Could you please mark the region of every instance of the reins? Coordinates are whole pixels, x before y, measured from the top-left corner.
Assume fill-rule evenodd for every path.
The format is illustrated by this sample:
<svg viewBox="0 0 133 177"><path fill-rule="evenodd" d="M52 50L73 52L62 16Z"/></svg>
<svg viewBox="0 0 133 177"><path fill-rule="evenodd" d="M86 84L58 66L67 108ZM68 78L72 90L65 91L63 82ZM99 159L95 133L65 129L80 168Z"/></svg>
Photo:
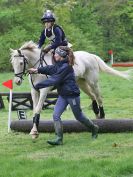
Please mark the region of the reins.
<svg viewBox="0 0 133 177"><path fill-rule="evenodd" d="M43 61L47 67L47 65L48 65L44 58L44 57L46 53L43 54L42 50L40 53L40 60L39 58L40 62L40 66L43 67Z"/></svg>

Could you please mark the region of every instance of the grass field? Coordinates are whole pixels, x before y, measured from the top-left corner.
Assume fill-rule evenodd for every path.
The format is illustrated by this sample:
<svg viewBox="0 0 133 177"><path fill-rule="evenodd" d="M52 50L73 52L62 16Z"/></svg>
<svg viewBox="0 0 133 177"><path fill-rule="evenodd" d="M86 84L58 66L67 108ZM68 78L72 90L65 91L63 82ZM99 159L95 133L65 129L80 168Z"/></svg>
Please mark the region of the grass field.
<svg viewBox="0 0 133 177"><path fill-rule="evenodd" d="M41 133L39 138L34 143L28 134L13 132L8 134L7 130L8 104L5 98L6 109L0 110L0 177L133 177L133 133L99 134L98 140L92 141L90 133L78 133L64 134L64 145L57 147L51 147L46 142L48 139L53 138L54 134L45 133ZM106 116L107 119L112 118L116 119L123 118L133 118L133 81L129 82L120 78L104 74L100 74L100 84ZM87 98L85 94L81 93L81 103L83 110L87 116L93 119L95 118L93 113L90 109L89 105L91 104L90 99ZM20 87L14 86L14 91L28 91L30 89L25 78L24 84ZM41 117L43 119L52 119L52 109L48 109L42 112ZM12 78L14 74L10 73L2 73L0 76L0 83ZM74 119L70 110L66 110L61 119ZM12 115L12 119L17 119L17 113L13 110ZM28 118L32 118L32 111L27 111ZM1 85L0 85L0 91L9 91Z"/></svg>

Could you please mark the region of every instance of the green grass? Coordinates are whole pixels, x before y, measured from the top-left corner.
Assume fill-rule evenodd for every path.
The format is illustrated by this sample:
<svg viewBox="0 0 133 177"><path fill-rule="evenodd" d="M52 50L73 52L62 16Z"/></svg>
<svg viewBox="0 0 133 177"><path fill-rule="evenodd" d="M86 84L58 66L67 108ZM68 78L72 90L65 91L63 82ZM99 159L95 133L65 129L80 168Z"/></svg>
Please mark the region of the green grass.
<svg viewBox="0 0 133 177"><path fill-rule="evenodd" d="M7 133L8 105L5 97L4 103L5 101L6 108L0 111L0 177L133 177L133 133L100 134L97 140L93 141L91 139L91 134L86 132L87 133L78 133L64 134L64 145L57 147L52 147L46 143L47 140L53 138L54 134L45 133L41 133L38 139L34 143L28 134L15 132ZM122 79L104 74L100 74L100 84L101 90L103 97L104 106L106 115L106 118L133 118L133 93L132 95L133 87L133 83ZM95 118L95 117L89 106L91 103L90 99L87 98L85 94L81 93L81 102L83 110L88 117ZM53 110L49 109L43 111L41 115L42 119L52 119L52 114ZM21 87L14 86L14 91L24 91L30 90L26 79ZM0 75L0 83L12 78L13 74L5 73ZM62 119L71 119L74 117L69 109L63 114ZM12 119L17 119L17 113L13 110L12 115ZM27 110L28 119L32 117L32 111ZM1 85L0 85L0 91L9 91Z"/></svg>

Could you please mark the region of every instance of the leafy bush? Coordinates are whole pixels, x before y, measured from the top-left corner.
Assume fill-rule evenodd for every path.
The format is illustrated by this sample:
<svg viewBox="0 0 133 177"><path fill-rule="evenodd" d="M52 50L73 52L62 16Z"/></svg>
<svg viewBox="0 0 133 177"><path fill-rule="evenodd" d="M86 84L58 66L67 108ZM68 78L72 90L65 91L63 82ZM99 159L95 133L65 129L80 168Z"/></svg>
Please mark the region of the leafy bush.
<svg viewBox="0 0 133 177"><path fill-rule="evenodd" d="M63 0L58 1L48 0L40 0L36 1L30 0L1 0L0 5L0 42L0 70L10 70L11 66L9 62L9 48L19 48L25 41L32 40L36 42L38 41L40 34L42 30L42 26L40 20L43 13L46 9L52 9L55 13L57 17L57 23L63 27L69 42L73 44L73 50L84 50L90 52L95 53L106 59L108 56L108 50L112 49L114 52L114 57L115 61L131 61L133 58L133 53L132 48L133 42L132 38L133 32L133 13L132 2L131 0L107 1L100 1L98 0L94 1L78 0L80 1L73 0L69 1Z"/></svg>

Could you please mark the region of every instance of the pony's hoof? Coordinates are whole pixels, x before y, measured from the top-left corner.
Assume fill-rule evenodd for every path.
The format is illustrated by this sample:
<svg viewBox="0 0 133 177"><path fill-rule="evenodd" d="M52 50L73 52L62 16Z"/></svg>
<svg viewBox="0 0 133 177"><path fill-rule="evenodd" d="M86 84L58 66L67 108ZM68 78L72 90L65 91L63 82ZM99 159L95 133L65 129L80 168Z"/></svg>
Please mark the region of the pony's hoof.
<svg viewBox="0 0 133 177"><path fill-rule="evenodd" d="M30 134L32 137L32 139L35 139L39 137L39 135L38 131L31 131Z"/></svg>
<svg viewBox="0 0 133 177"><path fill-rule="evenodd" d="M37 139L39 136L39 134L36 134L32 135L32 140Z"/></svg>
<svg viewBox="0 0 133 177"><path fill-rule="evenodd" d="M101 116L100 114L96 114L96 119L105 119L105 116Z"/></svg>
<svg viewBox="0 0 133 177"><path fill-rule="evenodd" d="M100 119L100 115L99 114L95 114L96 118L96 119Z"/></svg>

